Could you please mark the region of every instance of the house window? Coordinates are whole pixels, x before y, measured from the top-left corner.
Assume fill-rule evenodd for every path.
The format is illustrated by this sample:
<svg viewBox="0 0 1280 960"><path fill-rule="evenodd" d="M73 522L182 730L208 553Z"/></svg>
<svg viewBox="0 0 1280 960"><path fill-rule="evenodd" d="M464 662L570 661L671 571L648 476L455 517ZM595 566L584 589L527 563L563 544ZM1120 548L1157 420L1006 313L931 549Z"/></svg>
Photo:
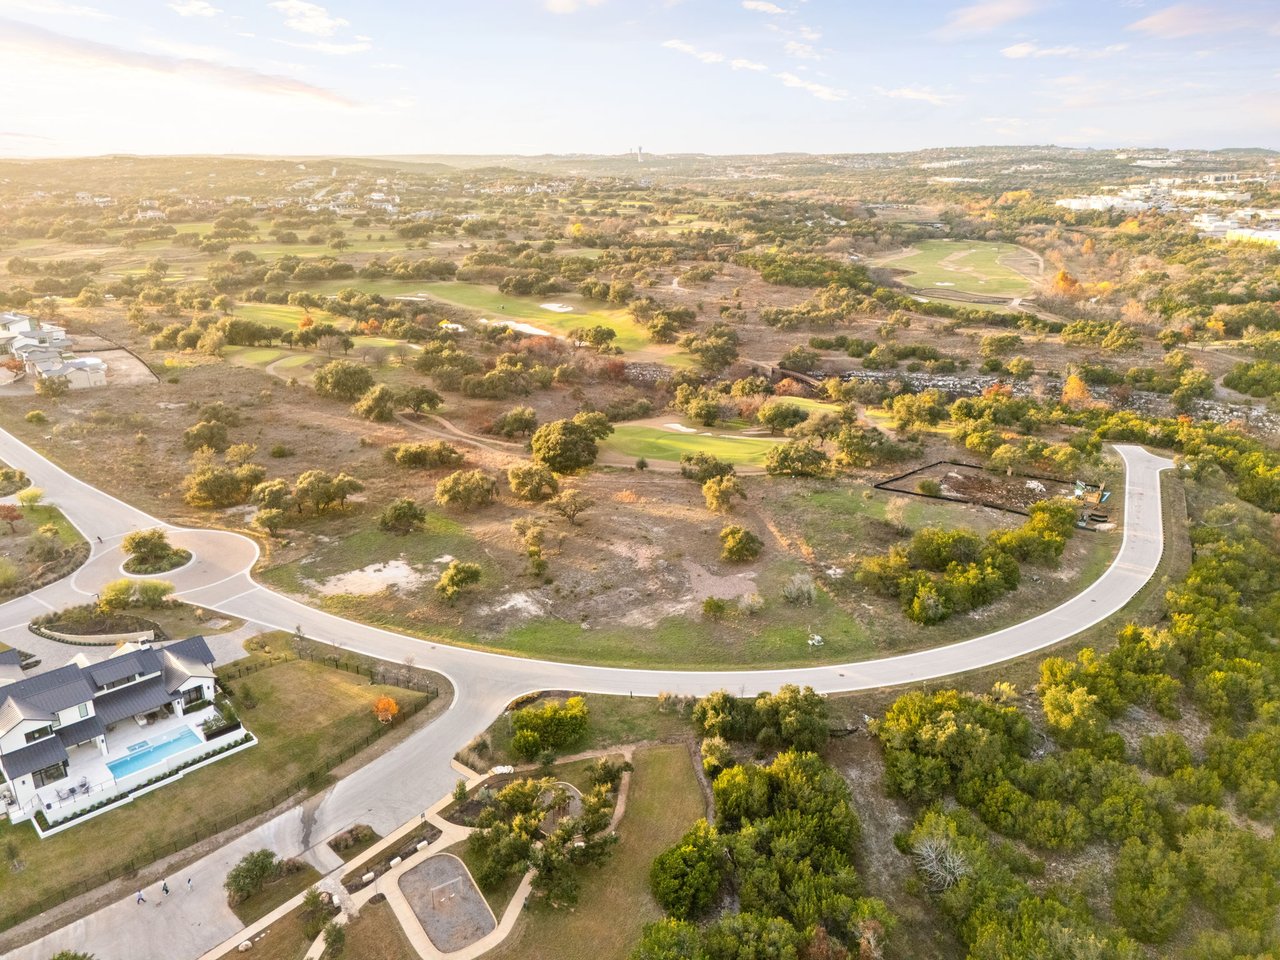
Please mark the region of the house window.
<svg viewBox="0 0 1280 960"><path fill-rule="evenodd" d="M89 707L88 703L81 703L78 708L78 714L81 719L87 718L89 714Z"/></svg>
<svg viewBox="0 0 1280 960"><path fill-rule="evenodd" d="M50 725L28 732L25 737L25 741L29 744L45 738L52 735L53 727Z"/></svg>
<svg viewBox="0 0 1280 960"><path fill-rule="evenodd" d="M36 787L41 787L65 778L67 775L67 762L63 761L34 772L32 776Z"/></svg>
<svg viewBox="0 0 1280 960"><path fill-rule="evenodd" d="M205 694L202 686L198 686L184 691L183 696L183 705L188 706L201 700L205 699Z"/></svg>

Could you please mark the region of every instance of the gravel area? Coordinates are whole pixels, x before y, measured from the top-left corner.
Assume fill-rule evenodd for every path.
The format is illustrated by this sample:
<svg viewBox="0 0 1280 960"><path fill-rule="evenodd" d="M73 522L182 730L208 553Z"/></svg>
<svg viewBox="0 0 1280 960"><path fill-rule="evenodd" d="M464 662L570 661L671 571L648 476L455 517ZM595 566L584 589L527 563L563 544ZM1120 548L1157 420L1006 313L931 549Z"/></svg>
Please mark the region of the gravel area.
<svg viewBox="0 0 1280 960"><path fill-rule="evenodd" d="M449 854L442 854L429 858L400 877L399 886L433 944L442 952L449 953L460 950L485 936L496 927L496 922L486 902L459 858Z"/></svg>

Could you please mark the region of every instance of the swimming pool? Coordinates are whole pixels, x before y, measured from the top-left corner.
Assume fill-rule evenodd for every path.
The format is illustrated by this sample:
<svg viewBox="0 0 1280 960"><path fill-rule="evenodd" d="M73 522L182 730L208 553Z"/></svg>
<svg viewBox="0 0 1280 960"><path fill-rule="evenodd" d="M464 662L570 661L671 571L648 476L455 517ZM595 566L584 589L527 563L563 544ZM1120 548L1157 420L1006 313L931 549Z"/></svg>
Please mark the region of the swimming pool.
<svg viewBox="0 0 1280 960"><path fill-rule="evenodd" d="M127 756L106 763L113 777L118 780L160 763L169 756L204 742L189 725L179 732L160 739L150 739L131 745Z"/></svg>

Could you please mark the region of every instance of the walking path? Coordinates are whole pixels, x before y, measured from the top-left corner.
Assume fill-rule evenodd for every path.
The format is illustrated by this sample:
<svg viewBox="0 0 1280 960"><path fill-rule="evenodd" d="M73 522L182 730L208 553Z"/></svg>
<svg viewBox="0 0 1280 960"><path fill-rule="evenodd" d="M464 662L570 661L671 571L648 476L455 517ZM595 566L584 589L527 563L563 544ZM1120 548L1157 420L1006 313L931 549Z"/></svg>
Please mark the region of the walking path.
<svg viewBox="0 0 1280 960"><path fill-rule="evenodd" d="M458 776L449 761L519 694L548 688L655 697L660 691L699 696L721 688L747 694L795 682L826 694L910 683L985 667L1057 644L1121 610L1155 572L1164 546L1159 474L1173 463L1132 444L1115 447L1127 465L1123 546L1109 569L1084 591L1056 608L1020 624L961 643L883 659L785 670L739 671L632 670L530 660L443 645L338 618L258 586L250 574L259 552L253 540L225 531L175 528L73 477L6 432L0 430L0 460L25 471L92 544L91 559L73 576L0 606L0 639L10 643L34 613L84 602L104 583L119 576L119 539L132 530L163 526L176 544L194 552L194 562L169 576L182 600L274 629L302 630L307 636L397 663L411 656L418 664L446 675L455 688L454 700L442 716L360 770L193 865L177 882L174 895L137 906L132 895L7 955L8 960L44 960L63 949L92 951L99 960L181 960L195 957L239 933L240 923L226 906L221 884L228 869L248 851L268 846L283 857L302 856L325 872L336 865L324 840L358 821L386 834L418 815L435 799L447 794ZM33 647L28 633L17 646ZM194 882L191 893L184 889L188 874Z"/></svg>

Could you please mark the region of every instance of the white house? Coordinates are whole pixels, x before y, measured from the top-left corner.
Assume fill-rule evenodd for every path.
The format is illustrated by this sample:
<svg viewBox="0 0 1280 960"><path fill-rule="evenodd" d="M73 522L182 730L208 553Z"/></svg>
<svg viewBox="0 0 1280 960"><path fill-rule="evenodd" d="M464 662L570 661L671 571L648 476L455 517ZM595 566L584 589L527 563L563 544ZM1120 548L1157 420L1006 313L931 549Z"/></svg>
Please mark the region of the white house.
<svg viewBox="0 0 1280 960"><path fill-rule="evenodd" d="M107 364L97 357L84 357L64 358L60 356L28 363L28 369L41 379L49 379L64 378L71 389L81 389L106 385Z"/></svg>
<svg viewBox="0 0 1280 960"><path fill-rule="evenodd" d="M82 656L61 668L0 685L0 769L5 781L0 787L0 798L11 822L22 822L42 812L46 824L56 825L82 809L103 803L218 748L204 737L200 721L216 717L213 655L203 637L197 636L160 647L128 643L107 659L89 665Z"/></svg>

